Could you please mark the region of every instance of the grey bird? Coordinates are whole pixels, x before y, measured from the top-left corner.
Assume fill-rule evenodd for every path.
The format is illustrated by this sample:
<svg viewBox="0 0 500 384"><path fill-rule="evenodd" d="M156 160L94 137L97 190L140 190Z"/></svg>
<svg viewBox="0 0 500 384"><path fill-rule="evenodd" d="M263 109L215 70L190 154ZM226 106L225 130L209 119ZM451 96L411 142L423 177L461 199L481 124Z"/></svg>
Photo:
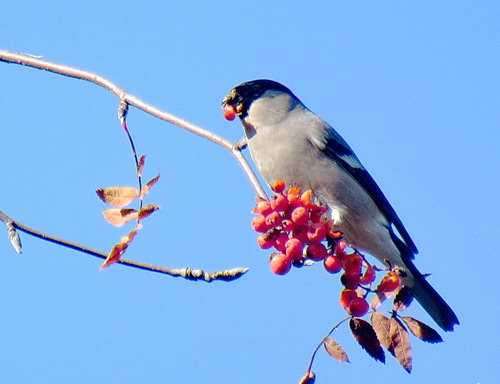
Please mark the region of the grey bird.
<svg viewBox="0 0 500 384"><path fill-rule="evenodd" d="M418 251L413 241L394 210L375 181L365 169L346 141L326 122L308 109L286 86L271 80L254 80L237 85L221 102L227 119L232 120L237 114L241 120L252 159L265 181L270 185L279 180L285 180L288 184L307 190L311 189L320 203L328 208L337 229L342 232L345 240L355 249L367 252L389 267L397 267L401 272L403 284L410 289L413 295L439 326L446 331L452 331L454 326L460 322L450 307L418 270L412 260Z"/></svg>

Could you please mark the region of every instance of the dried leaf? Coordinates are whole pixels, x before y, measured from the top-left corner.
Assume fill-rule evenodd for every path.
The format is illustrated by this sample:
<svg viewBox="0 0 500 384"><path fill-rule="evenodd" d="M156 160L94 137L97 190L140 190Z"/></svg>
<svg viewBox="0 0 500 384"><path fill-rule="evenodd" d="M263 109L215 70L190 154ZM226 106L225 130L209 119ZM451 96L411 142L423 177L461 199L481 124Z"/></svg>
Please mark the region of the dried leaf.
<svg viewBox="0 0 500 384"><path fill-rule="evenodd" d="M386 293L382 292L377 292L377 293L372 299L370 303L370 308L375 309L377 309L387 298Z"/></svg>
<svg viewBox="0 0 500 384"><path fill-rule="evenodd" d="M412 369L412 352L411 345L408 332L401 321L394 315L390 320L390 326L391 344L390 349L398 361L405 370L410 373Z"/></svg>
<svg viewBox="0 0 500 384"><path fill-rule="evenodd" d="M410 305L413 300L414 297L409 288L405 286L403 286L399 291L393 301L393 307L396 312L400 312L406 309Z"/></svg>
<svg viewBox="0 0 500 384"><path fill-rule="evenodd" d="M374 359L385 363L385 355L375 332L371 325L366 321L362 319L358 318L352 318L349 323L350 328L356 340L367 353Z"/></svg>
<svg viewBox="0 0 500 384"><path fill-rule="evenodd" d="M101 199L106 203L112 206L121 208L127 205L140 195L139 194L136 188L128 187L109 187L107 188L102 188L97 190L96 192Z"/></svg>
<svg viewBox="0 0 500 384"><path fill-rule="evenodd" d="M154 212L162 207L159 206L154 204L148 204L141 209L138 214L138 220L140 221L149 216Z"/></svg>
<svg viewBox="0 0 500 384"><path fill-rule="evenodd" d="M141 177L142 175L143 170L145 163L146 156L144 155L142 155L139 160L137 167L137 177Z"/></svg>
<svg viewBox="0 0 500 384"><path fill-rule="evenodd" d="M107 209L102 212L103 217L112 225L119 227L123 226L127 222L135 219L138 217L138 213L135 209L125 208L113 208L111 209Z"/></svg>
<svg viewBox="0 0 500 384"><path fill-rule="evenodd" d="M151 189L157 182L160 178L161 175L159 173L157 176L152 179L145 185L141 188L141 195L140 193L141 198L142 200L144 196L148 194Z"/></svg>
<svg viewBox="0 0 500 384"><path fill-rule="evenodd" d="M370 318L372 326L383 348L390 350L389 349L391 344L390 329L390 319L378 312L373 312Z"/></svg>
<svg viewBox="0 0 500 384"><path fill-rule="evenodd" d="M118 262L127 249L130 244L137 234L142 227L139 223L130 233L123 237L121 239L120 243L116 244L112 249L108 255L108 256L101 266L100 271L117 262Z"/></svg>
<svg viewBox="0 0 500 384"><path fill-rule="evenodd" d="M309 370L308 370L304 376L300 379L299 384L314 384L316 379L315 373L313 371Z"/></svg>
<svg viewBox="0 0 500 384"><path fill-rule="evenodd" d="M126 243L129 245L133 240L137 234L139 230L143 228L142 224L137 224L135 228L125 236L124 235L121 239L121 242Z"/></svg>
<svg viewBox="0 0 500 384"><path fill-rule="evenodd" d="M126 243L122 242L115 245L114 246L108 255L108 256L99 269L102 270L111 265L119 261L121 257L125 252L128 246L128 243Z"/></svg>
<svg viewBox="0 0 500 384"><path fill-rule="evenodd" d="M336 360L342 362L349 362L348 356L347 355L343 348L332 338L328 337L329 338L326 338L323 344L324 344L325 349L330 356Z"/></svg>
<svg viewBox="0 0 500 384"><path fill-rule="evenodd" d="M22 245L21 240L19 234L13 225L12 222L8 222L5 224L8 232L8 237L11 244L17 253L20 254L22 253Z"/></svg>
<svg viewBox="0 0 500 384"><path fill-rule="evenodd" d="M434 329L420 321L412 317L408 316L402 316L403 320L408 327L412 334L422 341L430 343L438 343L443 341L440 335Z"/></svg>

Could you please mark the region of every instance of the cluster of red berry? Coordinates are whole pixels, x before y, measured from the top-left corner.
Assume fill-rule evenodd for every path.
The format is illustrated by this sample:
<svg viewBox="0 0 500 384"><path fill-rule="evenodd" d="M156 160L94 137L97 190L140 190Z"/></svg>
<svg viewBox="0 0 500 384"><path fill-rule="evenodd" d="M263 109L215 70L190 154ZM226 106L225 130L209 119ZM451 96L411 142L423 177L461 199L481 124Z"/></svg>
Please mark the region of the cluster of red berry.
<svg viewBox="0 0 500 384"><path fill-rule="evenodd" d="M334 239L341 237L341 233L333 231L332 227L333 221L326 217L326 208L313 202L312 190L301 193L300 189L293 187L284 193L286 185L284 181L278 181L271 188L275 193L269 201L259 197L256 206L252 212L258 215L252 219L252 226L255 231L262 233L257 240L258 245L264 249L273 247L279 252L272 255L270 262L271 269L275 274L283 275L289 272L293 263L301 263L307 259L315 261L322 261L330 257L325 241L328 237Z"/></svg>
<svg viewBox="0 0 500 384"><path fill-rule="evenodd" d="M311 189L302 193L299 188L291 187L285 193L286 183L280 180L270 187L275 193L269 201L258 197L257 205L252 212L258 215L252 219L252 228L260 234L257 240L258 245L263 249L275 248L277 252L273 253L270 259L270 268L276 274L283 275L289 272L293 265L301 265L307 260L322 261L325 269L331 273L337 273L343 270L340 280L344 287L340 297L340 303L352 316L364 316L368 311L369 305L365 297L376 277L376 268L368 263L363 256L353 249L352 253L347 253L348 244L342 238L342 233L334 230L333 221L326 216L327 209L315 203ZM377 287L377 292L391 292L397 290L401 285L401 277L395 272L389 271Z"/></svg>

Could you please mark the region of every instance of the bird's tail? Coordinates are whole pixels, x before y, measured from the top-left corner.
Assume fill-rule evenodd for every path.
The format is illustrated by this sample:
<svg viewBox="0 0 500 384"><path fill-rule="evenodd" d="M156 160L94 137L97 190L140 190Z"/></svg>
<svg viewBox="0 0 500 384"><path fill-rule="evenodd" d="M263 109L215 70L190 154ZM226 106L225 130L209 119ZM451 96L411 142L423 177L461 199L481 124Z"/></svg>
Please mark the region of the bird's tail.
<svg viewBox="0 0 500 384"><path fill-rule="evenodd" d="M406 245L401 240L397 239L395 243L400 252L404 255L403 260L410 277L407 278L413 280L408 285L413 295L435 322L445 331L453 331L454 325L459 325L459 321L456 315L452 309L430 284L426 279L418 270L411 260L413 255ZM406 280L403 277L403 282Z"/></svg>

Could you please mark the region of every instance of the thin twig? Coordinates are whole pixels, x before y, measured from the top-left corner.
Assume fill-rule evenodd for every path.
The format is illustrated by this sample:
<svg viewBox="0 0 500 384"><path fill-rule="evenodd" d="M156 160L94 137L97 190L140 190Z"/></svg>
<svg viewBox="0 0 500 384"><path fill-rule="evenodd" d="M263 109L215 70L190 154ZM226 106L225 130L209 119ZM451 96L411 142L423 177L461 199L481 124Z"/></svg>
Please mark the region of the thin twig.
<svg viewBox="0 0 500 384"><path fill-rule="evenodd" d="M174 277L182 277L189 280L199 280L209 282L214 280L231 281L237 279L247 272L249 268L237 268L228 270L208 272L198 269L193 269L188 267L180 268L172 268L139 262L122 258L117 263L131 267L164 274ZM103 252L47 234L29 227L7 216L4 212L0 211L0 221L32 236L75 250L103 259L106 259L108 255Z"/></svg>
<svg viewBox="0 0 500 384"><path fill-rule="evenodd" d="M313 352L309 362L308 367L306 372L310 372L312 371L312 367L315 357L317 353L320 348L331 334L343 323L351 318L353 316L349 316L341 320L332 327L329 331L322 339Z"/></svg>

